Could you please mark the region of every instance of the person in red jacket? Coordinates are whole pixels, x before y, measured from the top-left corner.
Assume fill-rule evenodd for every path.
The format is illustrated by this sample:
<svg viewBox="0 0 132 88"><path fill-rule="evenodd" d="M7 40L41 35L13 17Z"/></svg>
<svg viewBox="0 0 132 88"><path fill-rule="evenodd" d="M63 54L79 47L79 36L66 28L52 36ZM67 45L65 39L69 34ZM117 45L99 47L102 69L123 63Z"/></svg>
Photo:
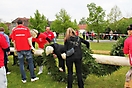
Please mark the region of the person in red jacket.
<svg viewBox="0 0 132 88"><path fill-rule="evenodd" d="M1 34L0 35L0 87L3 88L7 88L7 82L6 71L4 65L4 51L3 50L7 51L8 53L10 51L9 46L7 42L5 37Z"/></svg>
<svg viewBox="0 0 132 88"><path fill-rule="evenodd" d="M130 25L127 29L128 37L124 42L124 46L123 51L125 55L126 53L129 57L129 61L131 66L132 66L132 25ZM130 85L128 85L131 79L132 71L132 67L130 67L130 69L126 74L126 79L125 82L126 80L125 85L126 86L128 87ZM126 87L125 86L125 88L126 88Z"/></svg>
<svg viewBox="0 0 132 88"><path fill-rule="evenodd" d="M44 33L50 40L50 41L54 42L54 37L55 39L53 32L51 31L49 25L48 27L47 25L46 30Z"/></svg>
<svg viewBox="0 0 132 88"><path fill-rule="evenodd" d="M37 30L33 29L29 32L31 32L32 40L32 42L36 42L38 44L38 48L41 49L43 49L45 45L46 44L50 43L50 39L43 33L39 33ZM39 67L39 70L38 75L42 73L43 73L43 66L42 65L40 66ZM38 56L39 58L43 56ZM34 47L35 47L35 46L34 45ZM39 65L39 62L38 64Z"/></svg>
<svg viewBox="0 0 132 88"><path fill-rule="evenodd" d="M18 20L17 23L18 25L13 29L12 34L12 40L14 44L14 47L17 52L18 58L20 64L19 64L22 80L23 83L26 83L26 76L24 68L24 58L25 56L29 66L29 68L31 79L32 82L37 80L40 78L36 77L36 76L34 72L34 66L33 59L31 51L32 48L34 51L34 47L32 46L32 42L31 38L32 39L29 28L28 28L24 26L23 27L23 23L22 20Z"/></svg>

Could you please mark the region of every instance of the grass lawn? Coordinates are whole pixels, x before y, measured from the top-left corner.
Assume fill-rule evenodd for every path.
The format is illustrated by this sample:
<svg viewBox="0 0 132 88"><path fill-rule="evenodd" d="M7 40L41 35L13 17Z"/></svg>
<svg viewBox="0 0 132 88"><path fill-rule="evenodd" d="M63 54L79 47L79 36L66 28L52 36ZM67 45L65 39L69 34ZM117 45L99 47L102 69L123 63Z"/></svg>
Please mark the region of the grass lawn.
<svg viewBox="0 0 132 88"><path fill-rule="evenodd" d="M53 80L52 79L47 73L48 73L45 67L44 66L43 74L39 75L40 80L39 80L35 82L30 82L30 76L29 71L26 71L27 78L27 82L28 83L24 84L21 82L21 78L20 73L19 66L12 66L12 56L9 56L9 62L8 66L10 71L11 69L11 74L9 75L7 75L8 81L8 88L64 88L66 87L66 83L61 82L57 82ZM86 80L85 83L85 88L123 88L125 79L125 75L129 68L130 67L122 67L122 68L115 72L110 75L102 76L103 77L98 77L94 75L89 75ZM112 47L113 43L93 43L92 41L90 48L93 50L97 50L110 51ZM75 85L74 83L73 88L78 88L76 84ZM38 67L37 70L34 72L37 73L38 71Z"/></svg>
<svg viewBox="0 0 132 88"><path fill-rule="evenodd" d="M113 44L115 44L115 42L102 42L104 43L100 42L101 43L94 42L90 42L90 48L93 50L99 50L110 51L112 48Z"/></svg>

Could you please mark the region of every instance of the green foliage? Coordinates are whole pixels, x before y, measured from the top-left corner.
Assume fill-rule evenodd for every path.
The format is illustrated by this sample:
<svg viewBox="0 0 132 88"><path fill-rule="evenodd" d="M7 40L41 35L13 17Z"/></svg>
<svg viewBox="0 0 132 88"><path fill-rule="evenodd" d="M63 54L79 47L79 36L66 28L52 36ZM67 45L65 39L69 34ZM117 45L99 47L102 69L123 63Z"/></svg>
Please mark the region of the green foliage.
<svg viewBox="0 0 132 88"><path fill-rule="evenodd" d="M104 22L105 12L101 6L96 6L96 4L95 3L91 3L87 5L87 7L89 11L89 18L88 16L87 20L89 27L90 30L95 30L93 31L97 32L97 39L98 41L96 42L99 42L99 37L100 31L101 33L103 28L104 24L103 26Z"/></svg>
<svg viewBox="0 0 132 88"><path fill-rule="evenodd" d="M83 45L82 48L83 55L82 62L82 72L83 80L85 81L88 75L90 74L94 74L98 76L102 76L105 75L110 74L120 68L117 66L109 65L99 64L95 61L95 57L94 59L90 54L92 53L90 49L89 51L86 46ZM57 66L56 60L54 59L52 54L51 54L47 56L45 55L47 54L43 53L43 58L45 58L44 63L44 64L49 72L51 72L51 75L50 75L55 81L59 81L66 82L67 78L67 74L64 72L60 72ZM77 83L77 78L75 72L73 75L73 83Z"/></svg>
<svg viewBox="0 0 132 88"><path fill-rule="evenodd" d="M87 51L85 46L82 47L83 53L83 61L82 59L83 63L83 71L84 69L83 73L84 73L83 77L87 77L87 75L92 74L94 74L98 76L102 76L110 74L115 71L119 69L119 66L116 66L104 64L99 64L95 61L95 57L94 59L90 54L91 54L91 51Z"/></svg>
<svg viewBox="0 0 132 88"><path fill-rule="evenodd" d="M66 32L66 29L70 27L74 28L75 29L79 28L78 27L76 21L72 22L71 19L71 17L67 14L66 10L63 9L62 8L58 14L56 14L56 18L55 21L52 22L51 27L52 30L58 32L58 33L62 33Z"/></svg>
<svg viewBox="0 0 132 88"><path fill-rule="evenodd" d="M115 43L117 44L114 44L112 49L110 53L110 55L115 56L124 56L123 49L124 45L124 41L126 38L127 37L121 38L123 37L119 38L117 42Z"/></svg>
<svg viewBox="0 0 132 88"><path fill-rule="evenodd" d="M116 29L117 29L118 34L119 33L122 33L127 34L127 30L126 30L129 25L132 24L132 18L122 18L122 19L112 25L111 29ZM116 24L116 28L115 28L115 24Z"/></svg>
<svg viewBox="0 0 132 88"><path fill-rule="evenodd" d="M34 17L30 17L29 23L30 22L29 26L31 29L35 29L39 31L40 32L44 32L45 27L48 25L48 22L46 18L43 14L41 15L37 9L35 14L34 12L35 17L34 15Z"/></svg>
<svg viewBox="0 0 132 88"><path fill-rule="evenodd" d="M59 81L62 81L66 82L66 76L65 72L60 72L57 66L57 62L56 61L53 57L53 54L51 54L47 56L45 55L47 54L43 53L43 58L45 58L44 63L44 64L46 67L49 73L50 71L51 75L50 75L53 80L61 82Z"/></svg>
<svg viewBox="0 0 132 88"><path fill-rule="evenodd" d="M44 65L44 58L41 56L37 56L35 55L33 56L34 60L34 64L38 66L40 66Z"/></svg>
<svg viewBox="0 0 132 88"><path fill-rule="evenodd" d="M5 29L5 33L8 35L9 34L9 30L7 25L4 23L0 23L0 27L3 27Z"/></svg>
<svg viewBox="0 0 132 88"><path fill-rule="evenodd" d="M115 5L111 10L111 12L107 15L108 19L107 20L111 23L117 22L117 21L121 19L122 15L122 14L119 8L117 8L119 7ZM116 26L115 25L115 27L116 27Z"/></svg>
<svg viewBox="0 0 132 88"><path fill-rule="evenodd" d="M87 22L87 21L83 16L79 22L79 24L86 24Z"/></svg>

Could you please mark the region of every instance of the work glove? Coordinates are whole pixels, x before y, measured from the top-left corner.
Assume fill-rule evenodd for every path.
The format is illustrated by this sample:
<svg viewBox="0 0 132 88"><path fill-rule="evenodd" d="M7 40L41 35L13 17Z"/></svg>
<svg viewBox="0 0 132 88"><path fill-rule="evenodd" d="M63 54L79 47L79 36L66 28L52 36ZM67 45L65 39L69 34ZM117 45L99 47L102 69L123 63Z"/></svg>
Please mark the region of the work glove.
<svg viewBox="0 0 132 88"><path fill-rule="evenodd" d="M63 59L66 59L66 53L62 53L61 56Z"/></svg>
<svg viewBox="0 0 132 88"><path fill-rule="evenodd" d="M33 55L35 53L35 49L32 45L31 47L31 51Z"/></svg>

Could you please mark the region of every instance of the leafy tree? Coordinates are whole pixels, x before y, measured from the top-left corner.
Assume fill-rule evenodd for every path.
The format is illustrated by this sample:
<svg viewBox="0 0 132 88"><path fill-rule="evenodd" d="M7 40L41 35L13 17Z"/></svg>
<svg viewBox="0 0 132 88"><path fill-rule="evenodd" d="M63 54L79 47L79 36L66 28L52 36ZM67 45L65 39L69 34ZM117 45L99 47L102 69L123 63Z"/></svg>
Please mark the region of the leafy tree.
<svg viewBox="0 0 132 88"><path fill-rule="evenodd" d="M72 28L76 30L79 28L77 23L76 18L73 23L72 21Z"/></svg>
<svg viewBox="0 0 132 88"><path fill-rule="evenodd" d="M65 33L67 28L71 27L76 29L77 28L77 24L75 19L73 23L71 20L71 17L67 14L66 10L63 9L62 8L58 14L56 14L56 18L55 21L53 21L51 25L51 29L59 33Z"/></svg>
<svg viewBox="0 0 132 88"><path fill-rule="evenodd" d="M29 26L31 29L35 29L39 31L39 32L43 32L45 27L48 25L47 19L46 18L43 14L41 15L37 9L35 14L34 12L34 17L32 17L30 16L29 24L30 22Z"/></svg>
<svg viewBox="0 0 132 88"><path fill-rule="evenodd" d="M79 22L79 24L86 24L87 22L87 21L83 16Z"/></svg>
<svg viewBox="0 0 132 88"><path fill-rule="evenodd" d="M114 30L118 30L118 25L119 25L118 21L122 18L122 14L119 7L115 5L111 10L109 14L107 15L107 19L109 22L110 24L111 22L110 27L114 32Z"/></svg>
<svg viewBox="0 0 132 88"><path fill-rule="evenodd" d="M8 34L9 34L9 30L7 25L4 23L0 23L0 27L3 27L5 29L5 33Z"/></svg>
<svg viewBox="0 0 132 88"><path fill-rule="evenodd" d="M107 20L111 23L112 23L116 22L122 18L122 14L119 7L115 5L111 10L109 14L107 16Z"/></svg>
<svg viewBox="0 0 132 88"><path fill-rule="evenodd" d="M104 25L103 26L104 22L105 12L102 8L101 6L96 6L96 4L94 3L89 3L91 4L87 4L87 5L89 12L89 17L87 19L90 30L93 30L97 32L97 42L99 42L99 35L102 30Z"/></svg>
<svg viewBox="0 0 132 88"><path fill-rule="evenodd" d="M129 25L132 24L132 18L122 18L122 19L118 21L117 29L118 33L120 33L127 34L127 30L126 30Z"/></svg>

